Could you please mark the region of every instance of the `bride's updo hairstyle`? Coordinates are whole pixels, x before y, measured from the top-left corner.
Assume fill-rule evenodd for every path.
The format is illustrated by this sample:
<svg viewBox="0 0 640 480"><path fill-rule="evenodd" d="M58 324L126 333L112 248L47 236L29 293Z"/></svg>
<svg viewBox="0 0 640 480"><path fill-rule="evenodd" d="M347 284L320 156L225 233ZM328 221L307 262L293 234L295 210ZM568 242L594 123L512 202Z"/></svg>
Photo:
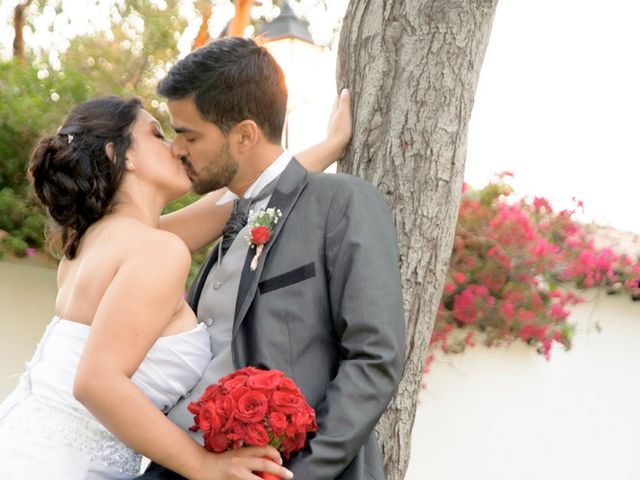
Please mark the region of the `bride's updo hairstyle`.
<svg viewBox="0 0 640 480"><path fill-rule="evenodd" d="M89 227L104 216L113 206L113 199L125 176L125 155L132 143L132 127L142 106L138 98L123 99L110 96L82 103L72 110L56 134L42 138L32 152L29 167L29 176L36 195L45 207L52 222L48 237L51 248L71 260L76 256L80 240ZM106 154L108 143L113 143L113 159Z"/></svg>

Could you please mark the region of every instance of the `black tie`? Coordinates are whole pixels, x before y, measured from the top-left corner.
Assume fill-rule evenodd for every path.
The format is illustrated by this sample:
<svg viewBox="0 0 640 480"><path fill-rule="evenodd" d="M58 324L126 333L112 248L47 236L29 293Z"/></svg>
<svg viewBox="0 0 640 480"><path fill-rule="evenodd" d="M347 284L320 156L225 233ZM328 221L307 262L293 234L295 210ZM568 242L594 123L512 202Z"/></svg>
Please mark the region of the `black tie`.
<svg viewBox="0 0 640 480"><path fill-rule="evenodd" d="M253 205L271 195L275 189L279 176L260 191L256 196L248 198L239 198L234 201L232 213L223 230L223 237L221 243L221 255L220 260L224 256L240 231L246 226L248 218L248 213Z"/></svg>

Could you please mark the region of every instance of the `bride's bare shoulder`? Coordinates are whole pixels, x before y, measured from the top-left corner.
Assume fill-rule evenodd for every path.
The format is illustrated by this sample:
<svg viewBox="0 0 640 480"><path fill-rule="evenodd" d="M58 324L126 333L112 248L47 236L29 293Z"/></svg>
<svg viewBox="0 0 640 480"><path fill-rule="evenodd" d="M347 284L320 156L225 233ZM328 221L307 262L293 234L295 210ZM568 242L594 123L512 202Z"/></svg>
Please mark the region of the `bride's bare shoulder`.
<svg viewBox="0 0 640 480"><path fill-rule="evenodd" d="M176 268L181 269L190 267L191 258L189 249L182 239L169 231L161 230L132 219L116 219L104 224L101 232L97 232L94 245L100 248L104 253L106 249L114 248L114 256L119 257L122 263L137 263L141 261L152 262L165 268Z"/></svg>
<svg viewBox="0 0 640 480"><path fill-rule="evenodd" d="M136 237L129 242L131 253L148 258L154 258L190 263L191 258L189 249L183 240L175 234L171 232L155 228L142 224L138 224L127 232L133 237Z"/></svg>

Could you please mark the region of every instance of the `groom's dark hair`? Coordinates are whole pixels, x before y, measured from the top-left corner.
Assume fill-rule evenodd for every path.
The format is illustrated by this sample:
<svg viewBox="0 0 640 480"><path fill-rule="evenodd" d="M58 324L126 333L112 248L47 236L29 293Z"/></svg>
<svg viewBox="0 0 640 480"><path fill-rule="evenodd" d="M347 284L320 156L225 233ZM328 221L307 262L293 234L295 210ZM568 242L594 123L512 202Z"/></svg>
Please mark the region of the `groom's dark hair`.
<svg viewBox="0 0 640 480"><path fill-rule="evenodd" d="M216 125L226 133L239 122L248 119L254 120L268 139L274 143L280 143L286 114L287 92L284 75L281 68L265 48L257 45L253 40L236 37L230 37L212 42L194 51L174 65L158 85L157 92L172 101L193 97L196 108L204 119Z"/></svg>

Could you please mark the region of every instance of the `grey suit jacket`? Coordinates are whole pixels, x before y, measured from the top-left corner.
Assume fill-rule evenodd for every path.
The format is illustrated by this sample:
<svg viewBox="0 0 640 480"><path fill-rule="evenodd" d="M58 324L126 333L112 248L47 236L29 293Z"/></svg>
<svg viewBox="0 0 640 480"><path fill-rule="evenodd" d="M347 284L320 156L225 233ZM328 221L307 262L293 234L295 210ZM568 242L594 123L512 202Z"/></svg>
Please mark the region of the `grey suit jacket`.
<svg viewBox="0 0 640 480"><path fill-rule="evenodd" d="M380 480L384 478L380 453L372 431L399 384L404 362L404 318L395 230L388 207L375 188L367 182L352 176L308 173L294 158L281 176L269 203L283 212L262 254L256 272L249 269L253 251L247 257L239 288L233 329L232 350L234 366L238 368L249 365L282 370L298 384L308 401L316 410L319 430L308 442L308 447L285 463L299 480ZM215 248L189 292L189 303L195 312L208 273L216 258Z"/></svg>

